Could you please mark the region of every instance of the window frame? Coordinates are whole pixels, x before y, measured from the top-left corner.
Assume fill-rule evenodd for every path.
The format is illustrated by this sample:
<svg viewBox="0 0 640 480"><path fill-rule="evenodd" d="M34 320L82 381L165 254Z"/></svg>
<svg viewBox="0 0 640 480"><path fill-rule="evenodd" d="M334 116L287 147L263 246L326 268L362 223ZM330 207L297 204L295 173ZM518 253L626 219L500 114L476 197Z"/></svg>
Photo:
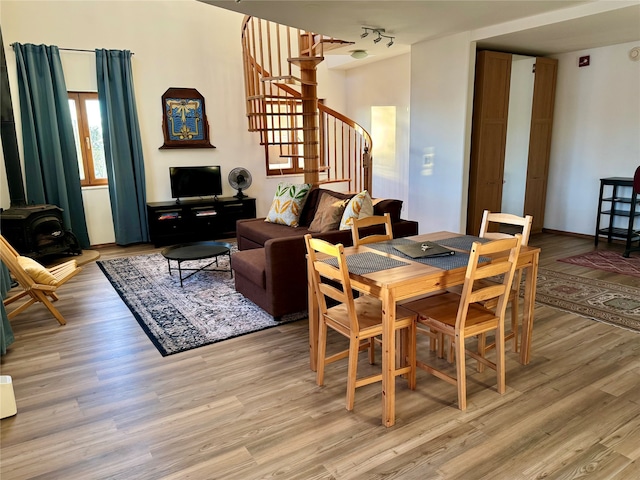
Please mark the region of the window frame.
<svg viewBox="0 0 640 480"><path fill-rule="evenodd" d="M80 138L79 144L82 151L76 153L82 155L82 163L84 171L84 180L81 179L81 186L85 187L92 186L104 186L108 185L108 178L96 178L95 173L90 137L88 118L85 105L86 100L98 100L98 92L89 92L69 91L68 96L69 100L73 100L75 103L78 122L78 131Z"/></svg>

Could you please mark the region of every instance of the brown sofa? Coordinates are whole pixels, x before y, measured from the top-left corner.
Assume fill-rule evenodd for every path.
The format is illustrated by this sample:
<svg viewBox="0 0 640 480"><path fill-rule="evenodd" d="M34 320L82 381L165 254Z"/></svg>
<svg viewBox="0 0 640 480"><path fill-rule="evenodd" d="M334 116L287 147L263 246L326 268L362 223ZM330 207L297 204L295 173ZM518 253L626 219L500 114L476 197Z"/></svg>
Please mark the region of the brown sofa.
<svg viewBox="0 0 640 480"><path fill-rule="evenodd" d="M348 247L352 245L351 230L332 230L322 233L310 232L308 228L314 217L322 189L314 189L309 194L300 216L300 225L294 228L284 225L265 222L263 218L243 220L238 220L236 231L238 252L232 255L231 264L234 273L236 290L241 293L276 318L289 314L307 310L307 280L304 235L308 233L333 243L341 243ZM374 200L374 215L382 215L387 212L391 215L394 238L416 235L418 231L418 222L400 219L402 200ZM362 233L383 233L383 226L372 226ZM354 196L331 191L332 196L347 199Z"/></svg>

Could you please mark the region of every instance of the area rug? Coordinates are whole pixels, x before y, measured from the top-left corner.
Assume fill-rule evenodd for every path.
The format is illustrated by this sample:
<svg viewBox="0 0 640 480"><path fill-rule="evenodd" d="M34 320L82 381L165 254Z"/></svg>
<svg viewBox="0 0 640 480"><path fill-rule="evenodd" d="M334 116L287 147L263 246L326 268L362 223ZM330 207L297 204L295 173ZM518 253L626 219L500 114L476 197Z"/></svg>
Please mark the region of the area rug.
<svg viewBox="0 0 640 480"><path fill-rule="evenodd" d="M169 275L167 261L160 253L103 260L97 263L147 335L163 356L177 353L283 324L307 317L306 312L284 316L278 321L241 294L235 291L234 282L228 271L201 271L184 280L182 289L174 261L172 267L173 275ZM183 263L183 267L194 268L210 262L206 260ZM229 258L220 256L218 269L229 269Z"/></svg>
<svg viewBox="0 0 640 480"><path fill-rule="evenodd" d="M630 276L640 277L640 257L634 256L627 258L623 257L620 252L605 250L596 250L587 253L557 260L559 261L582 266Z"/></svg>
<svg viewBox="0 0 640 480"><path fill-rule="evenodd" d="M539 268L536 295L536 302L598 321L630 330L640 333L640 288L633 287L567 274L546 269Z"/></svg>

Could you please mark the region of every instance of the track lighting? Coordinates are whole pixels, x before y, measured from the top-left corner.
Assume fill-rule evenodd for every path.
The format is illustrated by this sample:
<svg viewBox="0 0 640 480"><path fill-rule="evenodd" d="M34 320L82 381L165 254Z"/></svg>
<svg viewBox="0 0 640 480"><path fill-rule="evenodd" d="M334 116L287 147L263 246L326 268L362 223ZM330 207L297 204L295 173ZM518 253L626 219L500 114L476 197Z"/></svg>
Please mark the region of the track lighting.
<svg viewBox="0 0 640 480"><path fill-rule="evenodd" d="M384 38L389 40L386 47L391 47L394 43L395 37L390 36L384 34L385 30L384 28L360 27L365 31L359 37L363 39L368 36L370 32L378 35L373 41L375 45L378 43Z"/></svg>

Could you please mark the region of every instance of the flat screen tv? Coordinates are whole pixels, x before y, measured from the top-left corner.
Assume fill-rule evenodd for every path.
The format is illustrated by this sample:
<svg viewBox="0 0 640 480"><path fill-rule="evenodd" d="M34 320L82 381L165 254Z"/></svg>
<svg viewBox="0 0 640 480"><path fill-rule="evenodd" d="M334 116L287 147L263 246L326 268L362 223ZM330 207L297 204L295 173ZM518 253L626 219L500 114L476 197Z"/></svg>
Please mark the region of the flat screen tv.
<svg viewBox="0 0 640 480"><path fill-rule="evenodd" d="M170 167L170 181L172 198L177 199L191 197L217 196L222 194L222 183L220 166L198 166L194 167Z"/></svg>

